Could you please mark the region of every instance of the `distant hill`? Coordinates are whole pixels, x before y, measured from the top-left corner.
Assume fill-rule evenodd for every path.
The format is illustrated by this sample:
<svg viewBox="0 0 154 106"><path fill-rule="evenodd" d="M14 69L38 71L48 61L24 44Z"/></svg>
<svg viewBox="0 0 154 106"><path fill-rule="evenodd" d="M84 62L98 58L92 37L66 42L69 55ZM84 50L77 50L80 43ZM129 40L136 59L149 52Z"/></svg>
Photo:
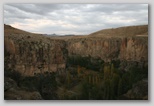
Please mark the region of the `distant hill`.
<svg viewBox="0 0 154 106"><path fill-rule="evenodd" d="M32 33L22 30L15 28L9 25L4 24L4 32L6 36L10 34L29 34L27 35L34 34Z"/></svg>
<svg viewBox="0 0 154 106"><path fill-rule="evenodd" d="M130 36L143 35L147 35L148 37L148 25L140 25L138 26L129 26L116 28L106 29L102 30L89 34L89 36L94 36L97 37L95 36L99 37L112 36Z"/></svg>
<svg viewBox="0 0 154 106"><path fill-rule="evenodd" d="M10 39L21 40L33 41L46 40L43 38L48 38L46 36L42 36L44 35L42 34L33 33L18 29L13 27L9 25L4 24L4 36L7 37L12 38Z"/></svg>

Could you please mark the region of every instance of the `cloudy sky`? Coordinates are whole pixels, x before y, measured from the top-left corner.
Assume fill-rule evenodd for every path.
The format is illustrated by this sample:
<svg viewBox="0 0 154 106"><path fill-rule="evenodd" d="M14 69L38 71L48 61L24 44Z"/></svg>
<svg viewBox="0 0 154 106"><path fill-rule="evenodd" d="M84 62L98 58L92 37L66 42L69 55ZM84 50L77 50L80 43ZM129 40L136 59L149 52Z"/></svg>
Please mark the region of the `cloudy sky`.
<svg viewBox="0 0 154 106"><path fill-rule="evenodd" d="M52 33L59 34L88 34L102 29L120 27L120 26L139 25L148 24L148 4L5 4L4 7L4 23L20 29L25 30L31 32L43 33L48 34L54 34Z"/></svg>

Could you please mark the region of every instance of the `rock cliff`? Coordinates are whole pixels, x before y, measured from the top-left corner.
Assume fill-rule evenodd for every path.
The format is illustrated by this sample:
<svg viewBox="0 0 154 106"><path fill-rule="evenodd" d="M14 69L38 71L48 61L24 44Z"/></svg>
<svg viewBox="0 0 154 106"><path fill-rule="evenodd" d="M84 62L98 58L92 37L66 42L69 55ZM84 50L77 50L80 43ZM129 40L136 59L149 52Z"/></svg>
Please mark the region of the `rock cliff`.
<svg viewBox="0 0 154 106"><path fill-rule="evenodd" d="M110 61L116 59L131 61L138 61L138 62L142 60L145 61L147 61L148 57L148 37L120 37L114 38L110 37L112 38L87 38L81 39L83 38L76 40L72 40L68 41L68 47L67 45L69 55L75 54L85 56L91 55L90 56L103 59L105 61Z"/></svg>
<svg viewBox="0 0 154 106"><path fill-rule="evenodd" d="M64 71L66 67L67 60L67 56L74 55L86 56L90 56L94 58L100 58L106 62L113 60L129 61L144 62L146 65L148 61L148 27L147 25L143 26L132 27L128 27L127 31L127 27L121 28L116 31L116 29L105 30L98 33L97 32L92 34L78 37L77 36L71 37L66 37L58 38L47 37L40 34L35 34L19 30L5 24L4 29L4 35L5 33L4 44L5 56L7 64L7 68L8 67L18 71L24 75L31 76L32 76L38 73L51 72ZM131 31L131 32L130 35L128 31ZM134 31L135 31L135 33L131 33ZM109 33L109 32L113 32L114 33ZM102 32L102 37L101 35Z"/></svg>

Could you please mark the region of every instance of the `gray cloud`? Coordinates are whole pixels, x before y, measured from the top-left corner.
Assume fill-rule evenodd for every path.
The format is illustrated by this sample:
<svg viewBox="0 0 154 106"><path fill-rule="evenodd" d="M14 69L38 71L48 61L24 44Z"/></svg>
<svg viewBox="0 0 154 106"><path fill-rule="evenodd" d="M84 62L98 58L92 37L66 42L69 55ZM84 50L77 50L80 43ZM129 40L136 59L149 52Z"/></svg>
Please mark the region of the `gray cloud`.
<svg viewBox="0 0 154 106"><path fill-rule="evenodd" d="M109 13L115 12L118 11L116 12L120 11L121 12L130 11L134 12L135 11L141 11L147 9L147 5L139 4L109 4L103 5L99 4L98 6L91 8L90 7L90 11L92 11L97 12L95 11Z"/></svg>
<svg viewBox="0 0 154 106"><path fill-rule="evenodd" d="M135 25L148 24L148 5L146 4L8 4L4 5L4 22L5 24L9 24L13 26L24 30L34 32L45 33L70 34L68 33L75 34L88 34L101 29L118 27L122 26Z"/></svg>

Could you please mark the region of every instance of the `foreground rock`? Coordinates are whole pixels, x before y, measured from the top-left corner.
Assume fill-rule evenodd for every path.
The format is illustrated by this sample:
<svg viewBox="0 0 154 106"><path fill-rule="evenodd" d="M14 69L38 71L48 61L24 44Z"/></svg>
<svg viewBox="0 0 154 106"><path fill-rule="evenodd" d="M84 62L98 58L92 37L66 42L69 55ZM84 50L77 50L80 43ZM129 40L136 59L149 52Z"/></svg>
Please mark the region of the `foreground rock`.
<svg viewBox="0 0 154 106"><path fill-rule="evenodd" d="M9 78L5 78L4 87L4 99L7 100L41 100L42 98L39 92L35 91L31 92L33 91L27 91L18 87L16 83L13 79Z"/></svg>
<svg viewBox="0 0 154 106"><path fill-rule="evenodd" d="M138 100L148 100L148 83L147 79L144 79L140 81L133 85L133 88L131 89L125 94L120 97L121 99L125 99Z"/></svg>

